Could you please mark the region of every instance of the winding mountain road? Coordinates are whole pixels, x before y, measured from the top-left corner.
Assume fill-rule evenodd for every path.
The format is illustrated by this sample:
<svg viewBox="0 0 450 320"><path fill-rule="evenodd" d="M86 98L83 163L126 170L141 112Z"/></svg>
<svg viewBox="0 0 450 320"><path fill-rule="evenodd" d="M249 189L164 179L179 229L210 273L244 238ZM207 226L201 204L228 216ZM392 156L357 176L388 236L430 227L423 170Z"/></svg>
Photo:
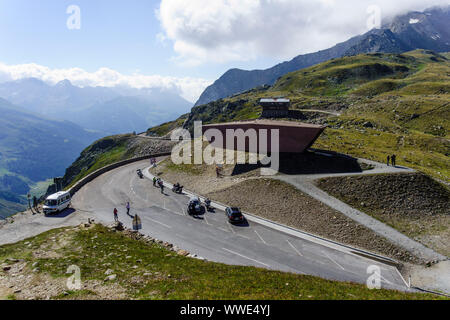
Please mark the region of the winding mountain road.
<svg viewBox="0 0 450 320"><path fill-rule="evenodd" d="M164 194L147 178L140 180L136 173L137 169L147 170L148 160L118 168L102 175L82 188L73 198L74 215L82 214L94 217L97 221L108 224L113 222L113 207L119 209L119 218L129 229L132 225L132 216L127 216L125 208L127 201L131 204L131 215L138 214L142 221L142 233L173 244L178 247L205 259L232 265L252 266L301 274L313 275L332 280L357 282L365 284L369 278L368 267L375 265L380 268L382 288L409 290L400 274L395 267L343 250L339 250L339 246L327 245L320 241L299 236L294 232L285 232L275 224L267 223L257 223L251 218L246 226L234 226L229 224L223 211L217 209L215 213L206 213L203 217L194 218L186 214L186 210L189 196L175 194L167 187Z"/></svg>

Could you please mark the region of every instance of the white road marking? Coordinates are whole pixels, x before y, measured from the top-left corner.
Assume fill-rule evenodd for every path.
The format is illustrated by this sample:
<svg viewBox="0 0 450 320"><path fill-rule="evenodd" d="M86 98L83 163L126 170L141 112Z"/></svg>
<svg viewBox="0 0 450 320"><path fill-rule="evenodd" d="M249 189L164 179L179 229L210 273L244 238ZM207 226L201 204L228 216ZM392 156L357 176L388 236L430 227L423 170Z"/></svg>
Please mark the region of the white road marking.
<svg viewBox="0 0 450 320"><path fill-rule="evenodd" d="M145 218L151 221L161 225L167 228L171 229L172 227L158 221L147 217Z"/></svg>
<svg viewBox="0 0 450 320"><path fill-rule="evenodd" d="M231 227L229 223L227 223L228 228L230 229L233 234L235 234L235 232L232 227Z"/></svg>
<svg viewBox="0 0 450 320"><path fill-rule="evenodd" d="M224 232L228 233L229 231L224 228L218 227L217 226L218 229Z"/></svg>
<svg viewBox="0 0 450 320"><path fill-rule="evenodd" d="M345 268L338 263L333 259L324 251L321 252L330 260L338 266L343 270L345 270Z"/></svg>
<svg viewBox="0 0 450 320"><path fill-rule="evenodd" d="M270 266L257 260L253 259L243 255L230 250L225 248L221 248L224 250L228 252L241 257L255 262L259 264L263 265L269 268L270 268Z"/></svg>
<svg viewBox="0 0 450 320"><path fill-rule="evenodd" d="M267 244L261 236L255 229L254 231L261 241L265 244Z"/></svg>
<svg viewBox="0 0 450 320"><path fill-rule="evenodd" d="M303 257L303 255L292 243L288 240L286 240L289 245L293 248L296 253Z"/></svg>
<svg viewBox="0 0 450 320"><path fill-rule="evenodd" d="M393 283L392 283L382 276L380 272L380 276L382 280L383 280L388 284L393 285Z"/></svg>
<svg viewBox="0 0 450 320"><path fill-rule="evenodd" d="M205 222L206 222L207 225L211 225L206 218L206 215L203 216Z"/></svg>

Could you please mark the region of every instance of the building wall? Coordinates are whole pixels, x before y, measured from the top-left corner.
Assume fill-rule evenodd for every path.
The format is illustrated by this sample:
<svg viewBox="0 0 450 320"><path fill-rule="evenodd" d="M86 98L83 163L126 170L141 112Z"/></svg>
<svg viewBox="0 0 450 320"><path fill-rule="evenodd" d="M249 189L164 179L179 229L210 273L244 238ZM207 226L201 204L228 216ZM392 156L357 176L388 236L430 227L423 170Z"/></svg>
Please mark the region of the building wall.
<svg viewBox="0 0 450 320"><path fill-rule="evenodd" d="M303 153L310 147L322 133L326 127L313 127L307 126L303 127L271 125L263 125L251 123L235 123L229 124L208 125L203 127L203 134L214 147L227 149L227 136L226 134L228 129L234 129L232 130L242 129L244 133L249 129L253 129L256 131L257 139L257 147L260 143L261 133L260 129L267 129L267 144L268 148L267 152L271 152L275 150L271 143L271 137L274 132L273 130L279 130L279 139L278 143L279 147L279 152L284 153ZM249 152L249 151L264 152L258 148L255 150L251 150L249 143L249 139L240 134L239 138L235 137L233 150ZM224 138L222 142L218 141L214 141L214 137L208 132L208 129L216 129L220 131ZM245 140L245 145L243 148L238 146L238 139Z"/></svg>

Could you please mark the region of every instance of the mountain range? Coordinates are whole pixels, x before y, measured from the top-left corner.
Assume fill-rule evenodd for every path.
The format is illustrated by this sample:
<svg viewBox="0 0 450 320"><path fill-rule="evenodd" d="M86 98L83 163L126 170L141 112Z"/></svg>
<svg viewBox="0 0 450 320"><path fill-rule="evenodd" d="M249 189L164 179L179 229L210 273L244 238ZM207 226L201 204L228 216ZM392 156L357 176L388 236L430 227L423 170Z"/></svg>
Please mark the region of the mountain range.
<svg viewBox="0 0 450 320"><path fill-rule="evenodd" d="M290 61L281 63L269 69L248 71L239 69L233 69L229 70L203 92L194 106L201 105L237 94L263 85L272 85L282 76L288 73L309 67L332 59L366 53L401 53L417 49L425 49L440 52L450 52L450 6L442 8L438 7L429 9L422 12L411 12L396 17L385 22L381 29L374 29L364 34L352 38L331 48L317 52L298 56Z"/></svg>
<svg viewBox="0 0 450 320"><path fill-rule="evenodd" d="M55 121L29 112L0 98L0 125L1 129L0 134L0 217L16 212L19 205L24 203L24 197L35 183L57 176L63 175L66 167L71 164L85 147L101 136L101 134L90 132L75 124L68 121Z"/></svg>
<svg viewBox="0 0 450 320"><path fill-rule="evenodd" d="M171 91L159 89L138 89L126 87L76 87L67 79L54 85L50 85L36 78L27 78L0 84L0 97L28 111L56 120L68 120L86 129L100 132L104 135L132 132L143 132L149 127L172 119L186 113L191 108L192 104Z"/></svg>

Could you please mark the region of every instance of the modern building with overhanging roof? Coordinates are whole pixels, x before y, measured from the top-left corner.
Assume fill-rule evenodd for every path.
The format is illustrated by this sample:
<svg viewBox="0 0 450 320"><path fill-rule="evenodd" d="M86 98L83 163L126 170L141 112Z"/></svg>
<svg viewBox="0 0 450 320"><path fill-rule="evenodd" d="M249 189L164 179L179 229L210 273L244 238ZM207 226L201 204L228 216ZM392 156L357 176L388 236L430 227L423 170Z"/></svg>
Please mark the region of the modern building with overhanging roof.
<svg viewBox="0 0 450 320"><path fill-rule="evenodd" d="M278 130L279 136L278 151L281 153L302 153L312 146L326 128L325 126L309 124L292 121L283 121L262 119L254 120L226 123L204 125L202 129L203 134L214 147L227 149L227 142L229 146L233 141L227 141L229 139L234 139L234 147L233 149L237 151L271 152L276 150L272 145L271 137L274 130ZM261 133L267 132L267 150L262 150L251 148L249 143L251 139L255 139L255 135L250 132L256 132L257 146L261 145L260 144ZM214 135L218 131L208 129L215 129L222 133L223 138L222 141L216 141ZM227 136L227 130L232 130L237 135ZM240 145L238 139L244 139L245 143Z"/></svg>
<svg viewBox="0 0 450 320"><path fill-rule="evenodd" d="M261 118L289 118L290 101L289 99L281 98L264 98L260 100L260 104L263 108Z"/></svg>

